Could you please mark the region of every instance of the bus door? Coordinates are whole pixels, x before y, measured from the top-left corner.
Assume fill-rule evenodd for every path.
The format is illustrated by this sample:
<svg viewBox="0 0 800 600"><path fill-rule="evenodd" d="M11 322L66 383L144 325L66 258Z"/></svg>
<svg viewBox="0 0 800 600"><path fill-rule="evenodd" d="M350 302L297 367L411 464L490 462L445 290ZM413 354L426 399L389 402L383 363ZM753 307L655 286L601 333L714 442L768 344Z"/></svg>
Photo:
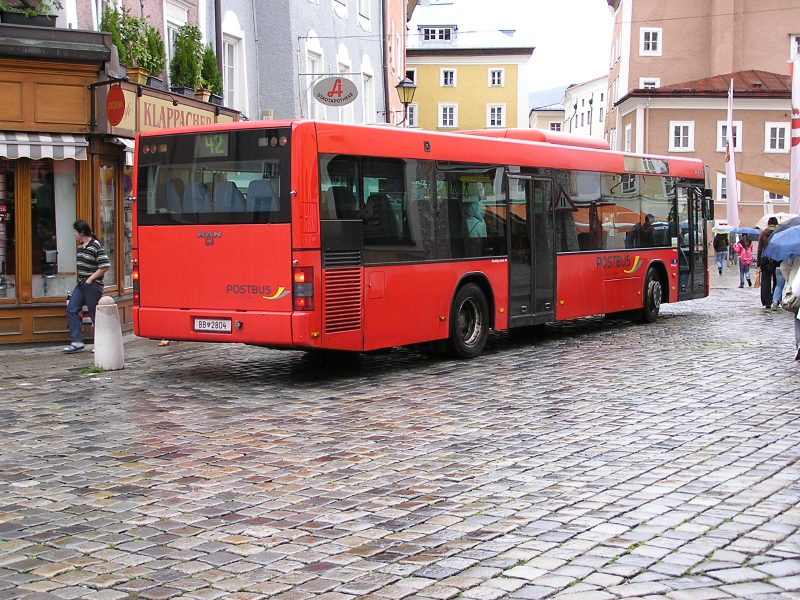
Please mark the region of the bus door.
<svg viewBox="0 0 800 600"><path fill-rule="evenodd" d="M509 175L507 179L508 197L508 217L507 222L509 246L509 327L529 326L554 320L555 266L552 207L554 186L552 180L513 175Z"/></svg>
<svg viewBox="0 0 800 600"><path fill-rule="evenodd" d="M678 186L676 197L679 228L678 236L679 288L678 301L704 297L708 295L707 284L707 234L702 210L703 200L702 189L695 186Z"/></svg>

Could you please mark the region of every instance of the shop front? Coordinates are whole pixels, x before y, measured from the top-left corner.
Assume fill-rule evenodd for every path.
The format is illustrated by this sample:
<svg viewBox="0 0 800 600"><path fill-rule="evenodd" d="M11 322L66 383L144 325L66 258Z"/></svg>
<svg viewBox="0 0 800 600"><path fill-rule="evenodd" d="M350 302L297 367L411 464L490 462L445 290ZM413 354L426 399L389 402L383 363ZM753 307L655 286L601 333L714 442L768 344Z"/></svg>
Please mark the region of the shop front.
<svg viewBox="0 0 800 600"><path fill-rule="evenodd" d="M193 122L220 122L238 120L238 113L197 100L179 97L153 88L126 83L108 84L120 74L109 35L94 32L1 26L7 43L0 54L0 173L0 344L68 340L65 307L67 291L74 287L76 278L76 245L72 225L78 218L87 220L106 249L112 265L105 277L105 293L116 300L124 329L131 328L132 286L131 270L133 147L135 132ZM125 102L108 103L109 90L114 84L122 87L112 96ZM30 36L42 38L31 52Z"/></svg>

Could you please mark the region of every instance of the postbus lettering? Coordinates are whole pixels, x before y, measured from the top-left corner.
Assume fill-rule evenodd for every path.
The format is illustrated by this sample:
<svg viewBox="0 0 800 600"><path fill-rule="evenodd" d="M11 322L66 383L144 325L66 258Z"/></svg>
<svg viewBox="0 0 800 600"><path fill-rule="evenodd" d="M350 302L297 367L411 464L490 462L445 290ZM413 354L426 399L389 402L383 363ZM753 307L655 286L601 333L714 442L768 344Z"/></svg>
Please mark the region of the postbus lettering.
<svg viewBox="0 0 800 600"><path fill-rule="evenodd" d="M226 288L226 293L230 294L249 295L272 295L272 290L271 285L245 284L228 284Z"/></svg>
<svg viewBox="0 0 800 600"><path fill-rule="evenodd" d="M598 270L603 269L626 268L630 267L632 265L632 261L629 256L621 255L605 255L601 256L598 256L596 260L596 267Z"/></svg>

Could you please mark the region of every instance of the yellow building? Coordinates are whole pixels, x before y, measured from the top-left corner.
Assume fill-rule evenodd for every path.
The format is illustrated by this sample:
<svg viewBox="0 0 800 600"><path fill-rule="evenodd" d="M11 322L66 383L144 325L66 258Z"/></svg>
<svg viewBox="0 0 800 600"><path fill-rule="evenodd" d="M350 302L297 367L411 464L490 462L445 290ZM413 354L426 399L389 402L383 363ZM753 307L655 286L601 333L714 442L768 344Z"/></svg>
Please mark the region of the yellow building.
<svg viewBox="0 0 800 600"><path fill-rule="evenodd" d="M535 48L517 44L512 30L478 31L461 31L456 24L441 25L457 15L441 13L447 5L416 6L409 28L406 53L407 77L417 84L413 103L408 106L407 126L443 131L492 128L528 128L528 99L527 66Z"/></svg>

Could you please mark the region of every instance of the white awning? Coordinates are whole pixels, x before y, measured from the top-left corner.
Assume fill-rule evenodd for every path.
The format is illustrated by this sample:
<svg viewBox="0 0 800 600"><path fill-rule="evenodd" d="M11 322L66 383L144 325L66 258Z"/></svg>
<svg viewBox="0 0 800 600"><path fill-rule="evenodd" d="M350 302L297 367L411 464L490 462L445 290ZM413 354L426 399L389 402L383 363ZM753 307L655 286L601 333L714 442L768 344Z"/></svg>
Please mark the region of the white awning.
<svg viewBox="0 0 800 600"><path fill-rule="evenodd" d="M59 133L6 132L0 131L0 157L12 159L24 158L39 159L49 158L59 160L68 159L87 160L87 154L88 142L85 136Z"/></svg>
<svg viewBox="0 0 800 600"><path fill-rule="evenodd" d="M118 137L108 137L105 141L123 146L125 150L125 166L133 166L134 162L134 153L135 143L133 139Z"/></svg>

